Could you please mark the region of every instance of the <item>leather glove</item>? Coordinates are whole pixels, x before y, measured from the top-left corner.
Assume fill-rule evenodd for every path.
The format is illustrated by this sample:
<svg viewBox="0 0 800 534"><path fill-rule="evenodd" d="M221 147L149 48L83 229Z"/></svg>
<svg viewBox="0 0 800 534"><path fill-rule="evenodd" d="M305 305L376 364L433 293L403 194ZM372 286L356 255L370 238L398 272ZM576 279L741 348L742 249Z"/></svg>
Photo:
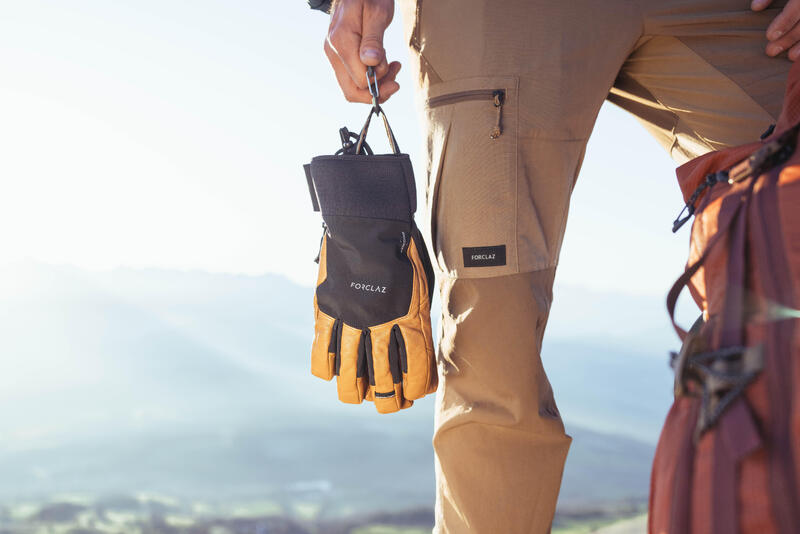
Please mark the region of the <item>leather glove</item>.
<svg viewBox="0 0 800 534"><path fill-rule="evenodd" d="M324 231L318 256L319 272L314 299L315 333L312 346L311 371L316 376L329 381L336 375L338 398L345 403L361 403L364 399L373 401L378 412L387 413L410 407L413 401L435 391L438 383L430 320L430 305L434 283L434 275L425 244L413 218L416 207L416 192L412 167L408 155L400 153L386 123L395 154L373 155L363 141L366 125L356 150L346 140L348 131L342 128L343 154L315 157L305 168L314 207L322 213Z"/></svg>

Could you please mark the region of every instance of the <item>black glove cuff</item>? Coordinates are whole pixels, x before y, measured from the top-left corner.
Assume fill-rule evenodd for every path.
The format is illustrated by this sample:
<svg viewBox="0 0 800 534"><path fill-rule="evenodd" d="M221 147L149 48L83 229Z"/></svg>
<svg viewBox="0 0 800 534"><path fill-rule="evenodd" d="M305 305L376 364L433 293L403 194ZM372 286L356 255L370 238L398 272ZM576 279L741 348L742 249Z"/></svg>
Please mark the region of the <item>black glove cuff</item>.
<svg viewBox="0 0 800 534"><path fill-rule="evenodd" d="M359 155L321 156L313 158L306 170L310 191L315 209L319 208L323 217L330 216L340 216L359 217L394 220L411 223L416 207L416 190L412 167L408 154L367 156Z"/></svg>

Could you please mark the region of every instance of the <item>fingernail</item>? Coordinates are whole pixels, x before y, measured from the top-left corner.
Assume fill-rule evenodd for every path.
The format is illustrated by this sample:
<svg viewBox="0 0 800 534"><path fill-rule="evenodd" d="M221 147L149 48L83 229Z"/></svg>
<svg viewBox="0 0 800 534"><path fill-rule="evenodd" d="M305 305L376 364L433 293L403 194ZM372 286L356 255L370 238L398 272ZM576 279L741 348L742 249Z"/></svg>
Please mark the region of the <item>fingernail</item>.
<svg viewBox="0 0 800 534"><path fill-rule="evenodd" d="M767 36L769 40L775 40L781 37L784 33L783 31L779 30L772 30L774 31L770 32Z"/></svg>
<svg viewBox="0 0 800 534"><path fill-rule="evenodd" d="M763 7L768 3L767 0L753 0L751 4L751 9L757 10L762 8Z"/></svg>
<svg viewBox="0 0 800 534"><path fill-rule="evenodd" d="M783 50L783 47L779 45L771 45L767 47L767 54L770 55L776 55L780 54Z"/></svg>
<svg viewBox="0 0 800 534"><path fill-rule="evenodd" d="M380 59L380 53L377 49L367 48L361 51L361 55L362 59Z"/></svg>
<svg viewBox="0 0 800 534"><path fill-rule="evenodd" d="M789 58L793 61L799 58L800 56L800 49L794 49L796 50L791 50L789 54Z"/></svg>

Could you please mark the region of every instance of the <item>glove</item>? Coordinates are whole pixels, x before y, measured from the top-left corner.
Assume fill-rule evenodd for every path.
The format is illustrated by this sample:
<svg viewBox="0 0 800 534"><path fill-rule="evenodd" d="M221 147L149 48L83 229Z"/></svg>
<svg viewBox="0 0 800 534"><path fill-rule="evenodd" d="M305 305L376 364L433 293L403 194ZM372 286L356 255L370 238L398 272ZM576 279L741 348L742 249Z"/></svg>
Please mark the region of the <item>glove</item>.
<svg viewBox="0 0 800 534"><path fill-rule="evenodd" d="M343 129L344 154L315 157L305 168L315 211L321 211L324 231L318 256L319 272L314 299L315 333L312 347L311 370L313 375L326 380L336 377L338 396L342 402L358 404L365 400L373 401L378 412L391 413L411 406L413 401L435 391L438 383L430 320L430 305L434 283L434 274L423 239L413 219L416 208L416 192L412 168L408 155L400 154L391 135L396 154L374 155L363 142L364 129L357 152L345 141L347 130Z"/></svg>

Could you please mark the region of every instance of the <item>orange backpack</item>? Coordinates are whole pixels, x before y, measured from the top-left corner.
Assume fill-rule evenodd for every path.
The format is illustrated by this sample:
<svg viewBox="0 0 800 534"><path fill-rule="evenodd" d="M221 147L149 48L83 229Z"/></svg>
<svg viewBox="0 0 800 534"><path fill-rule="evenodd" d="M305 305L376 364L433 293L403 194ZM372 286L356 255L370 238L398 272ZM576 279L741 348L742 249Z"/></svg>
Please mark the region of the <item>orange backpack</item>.
<svg viewBox="0 0 800 534"><path fill-rule="evenodd" d="M675 222L675 231L694 214L687 268L668 294L667 307L672 317L680 291L687 286L703 314L688 333L673 323L684 343L680 352L672 357L675 374L675 398L661 433L652 470L649 518L649 534L797 534L800 530L800 310L800 153L797 149L800 124L800 63L791 69L782 113L772 133L760 142L706 154L678 168L677 174L689 214Z"/></svg>

